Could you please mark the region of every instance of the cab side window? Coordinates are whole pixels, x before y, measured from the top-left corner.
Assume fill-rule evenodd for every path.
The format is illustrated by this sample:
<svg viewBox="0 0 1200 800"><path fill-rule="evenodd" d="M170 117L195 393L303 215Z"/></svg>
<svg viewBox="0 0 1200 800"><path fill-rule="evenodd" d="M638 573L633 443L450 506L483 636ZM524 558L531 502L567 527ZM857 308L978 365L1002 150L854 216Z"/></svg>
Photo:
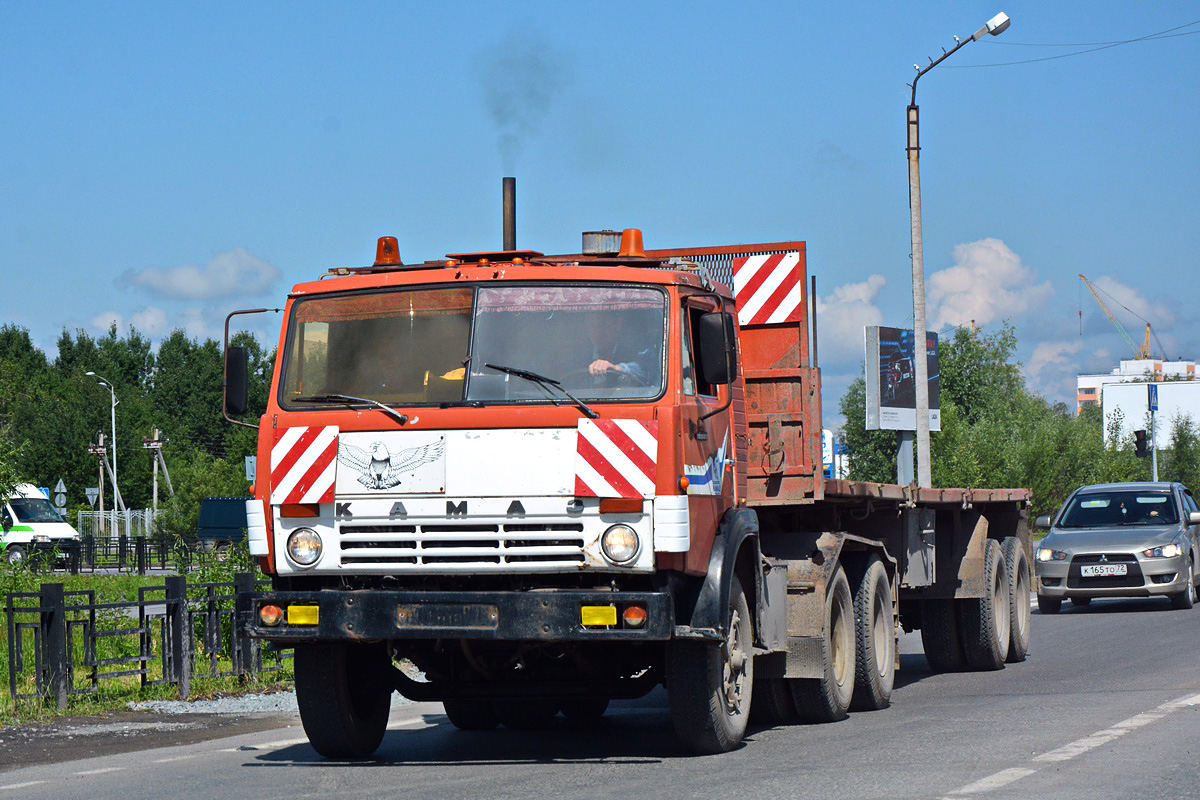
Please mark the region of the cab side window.
<svg viewBox="0 0 1200 800"><path fill-rule="evenodd" d="M706 379L704 374L701 360L696 351L698 344L697 338L694 333L699 318L708 310L697 306L687 305L684 310L684 377L685 394L699 394L706 397L717 397L717 386ZM693 387L692 391L688 391L689 386Z"/></svg>

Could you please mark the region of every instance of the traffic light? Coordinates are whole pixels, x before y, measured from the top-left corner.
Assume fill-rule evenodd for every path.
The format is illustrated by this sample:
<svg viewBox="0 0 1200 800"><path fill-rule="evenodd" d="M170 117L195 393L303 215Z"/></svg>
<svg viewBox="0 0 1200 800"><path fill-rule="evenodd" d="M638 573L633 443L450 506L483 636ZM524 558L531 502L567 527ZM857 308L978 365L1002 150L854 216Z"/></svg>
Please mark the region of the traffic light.
<svg viewBox="0 0 1200 800"><path fill-rule="evenodd" d="M1134 430L1135 450L1135 456L1143 458L1148 456L1147 439L1147 430Z"/></svg>

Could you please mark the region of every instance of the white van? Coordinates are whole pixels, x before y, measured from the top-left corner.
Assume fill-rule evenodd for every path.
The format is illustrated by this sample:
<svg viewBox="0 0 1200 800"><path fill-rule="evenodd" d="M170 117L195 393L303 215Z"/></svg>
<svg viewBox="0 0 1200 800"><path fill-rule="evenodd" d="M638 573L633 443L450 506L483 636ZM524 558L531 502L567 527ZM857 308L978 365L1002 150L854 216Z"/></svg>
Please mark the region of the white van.
<svg viewBox="0 0 1200 800"><path fill-rule="evenodd" d="M19 484L0 511L0 557L12 563L21 562L32 549L48 547L79 539L79 533L60 516L42 491L31 484Z"/></svg>

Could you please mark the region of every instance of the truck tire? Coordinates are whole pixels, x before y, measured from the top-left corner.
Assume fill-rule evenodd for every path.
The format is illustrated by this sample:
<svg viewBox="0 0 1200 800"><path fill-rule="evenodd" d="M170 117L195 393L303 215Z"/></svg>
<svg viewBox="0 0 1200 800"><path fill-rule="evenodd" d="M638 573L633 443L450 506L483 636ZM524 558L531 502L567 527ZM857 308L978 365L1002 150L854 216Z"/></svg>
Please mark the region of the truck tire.
<svg viewBox="0 0 1200 800"><path fill-rule="evenodd" d="M345 759L366 758L377 750L385 733L390 707L391 687L385 671L391 668L385 644L309 643L296 645L294 660L296 695L303 728L314 749L325 758Z"/></svg>
<svg viewBox="0 0 1200 800"><path fill-rule="evenodd" d="M501 723L489 698L456 698L443 700L445 713L452 725L461 730L474 731L490 730L495 728Z"/></svg>
<svg viewBox="0 0 1200 800"><path fill-rule="evenodd" d="M965 662L957 609L955 599L925 599L921 603L921 636L924 652L931 670L936 673L955 672L965 669Z"/></svg>
<svg viewBox="0 0 1200 800"><path fill-rule="evenodd" d="M995 670L1003 668L1008 653L1010 634L1009 599L1010 587L1001 546L997 540L990 539L986 542L984 556L984 582L985 592L982 597L960 600L959 605L964 657L968 667L977 670Z"/></svg>
<svg viewBox="0 0 1200 800"><path fill-rule="evenodd" d="M732 581L726 617L726 639L719 645L688 640L677 640L668 643L666 681L672 723L680 740L690 750L699 754L712 754L730 751L742 741L748 723L753 685L753 639L749 606L739 579L734 575Z"/></svg>
<svg viewBox="0 0 1200 800"><path fill-rule="evenodd" d="M1031 608L1030 595L1031 578L1029 562L1023 544L1019 538L1013 536L1003 539L1002 548L1009 581L1009 607L1010 627L1009 649L1006 659L1007 663L1019 663L1025 660L1030 642L1031 618Z"/></svg>
<svg viewBox="0 0 1200 800"><path fill-rule="evenodd" d="M851 706L852 710L877 710L888 707L894 683L896 654L896 633L892 610L892 592L886 569L877 556L872 556L854 591L854 606L856 651L854 692Z"/></svg>
<svg viewBox="0 0 1200 800"><path fill-rule="evenodd" d="M839 564L828 582L825 606L824 634L821 651L823 677L814 679L797 679L789 681L800 719L805 722L818 723L838 721L846 717L853 697L855 678L855 635L854 612L849 583L842 568Z"/></svg>
<svg viewBox="0 0 1200 800"><path fill-rule="evenodd" d="M755 724L770 726L794 724L800 719L789 683L789 679L773 677L756 677L753 687L750 721Z"/></svg>
<svg viewBox="0 0 1200 800"><path fill-rule="evenodd" d="M507 728L514 730L535 730L547 727L558 713L558 705L556 701L542 697L502 697L494 699L493 706L498 720Z"/></svg>

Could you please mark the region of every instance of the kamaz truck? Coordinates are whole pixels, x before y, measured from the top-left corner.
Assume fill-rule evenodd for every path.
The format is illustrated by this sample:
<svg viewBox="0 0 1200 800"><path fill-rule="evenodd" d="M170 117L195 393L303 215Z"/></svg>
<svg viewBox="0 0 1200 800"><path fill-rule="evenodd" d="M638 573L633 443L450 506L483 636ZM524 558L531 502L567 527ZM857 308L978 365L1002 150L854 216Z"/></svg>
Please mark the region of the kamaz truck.
<svg viewBox="0 0 1200 800"><path fill-rule="evenodd" d="M676 734L693 753L718 753L737 747L751 718L772 724L831 721L888 706L893 691L899 631L917 629L934 670L992 670L1025 658L1030 633L1029 493L1024 489L930 488L828 479L822 469L821 385L804 242L646 250L639 230L585 234L582 253L550 256L533 250L461 253L422 263L403 263L395 238L380 238L373 264L335 268L289 294L266 412L248 423L246 351L226 347L226 415L259 430L255 493L248 505L248 544L274 585L247 598L245 625L253 637L294 647L296 690L304 729L316 751L329 758L368 757L382 744L392 693L440 703L453 726L470 730L543 727L556 715L599 718L613 699L638 698L664 685Z"/></svg>

